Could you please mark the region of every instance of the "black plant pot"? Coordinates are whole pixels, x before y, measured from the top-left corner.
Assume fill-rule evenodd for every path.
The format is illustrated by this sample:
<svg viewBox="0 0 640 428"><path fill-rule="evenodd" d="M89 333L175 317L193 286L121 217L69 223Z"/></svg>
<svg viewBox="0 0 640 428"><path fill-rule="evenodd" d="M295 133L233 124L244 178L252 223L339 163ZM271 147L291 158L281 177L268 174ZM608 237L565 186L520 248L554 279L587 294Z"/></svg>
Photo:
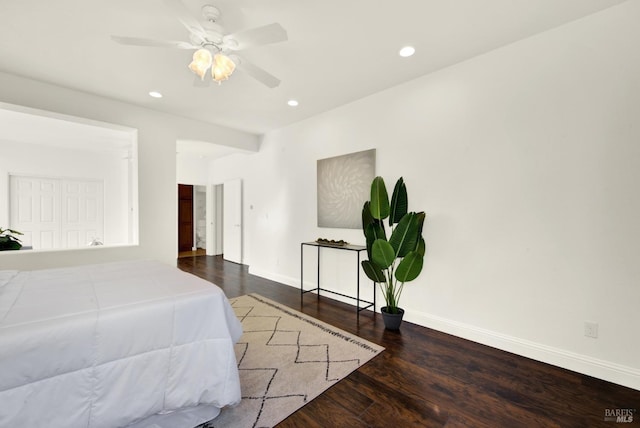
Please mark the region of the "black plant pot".
<svg viewBox="0 0 640 428"><path fill-rule="evenodd" d="M385 327L388 330L399 330L402 320L404 314L404 310L398 307L398 313L394 314L387 312L387 306L381 308L381 311Z"/></svg>

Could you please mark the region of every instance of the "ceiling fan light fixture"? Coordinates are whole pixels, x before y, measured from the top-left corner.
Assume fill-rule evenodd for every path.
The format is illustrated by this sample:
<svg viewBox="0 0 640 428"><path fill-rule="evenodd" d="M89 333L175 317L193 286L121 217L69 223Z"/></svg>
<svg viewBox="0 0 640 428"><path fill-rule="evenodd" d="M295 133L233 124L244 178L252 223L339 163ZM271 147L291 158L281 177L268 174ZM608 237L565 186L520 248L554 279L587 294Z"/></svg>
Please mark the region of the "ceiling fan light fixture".
<svg viewBox="0 0 640 428"><path fill-rule="evenodd" d="M274 23L230 33L226 31L220 20L221 12L216 6L209 4L202 5L202 13L205 23L192 16L182 0L164 0L165 4L172 10L180 22L188 31L188 41L181 41L159 40L136 37L111 36L112 40L120 44L126 45L152 47L164 47L194 50L192 62L187 67L204 82L205 76L211 67L212 79L219 83L230 78L236 67L241 67L242 71L269 88L275 88L280 84L280 80L258 66L237 56L234 52L241 51L253 47L288 41L287 31L279 24ZM207 80L203 85L197 81L193 84L200 87L205 86L211 81Z"/></svg>
<svg viewBox="0 0 640 428"><path fill-rule="evenodd" d="M235 69L236 65L232 59L223 54L219 53L214 56L213 61L213 65L211 70L213 79L215 81L219 84L223 81L228 79L233 73Z"/></svg>
<svg viewBox="0 0 640 428"><path fill-rule="evenodd" d="M210 51L206 49L202 48L197 50L193 55L193 61L189 64L189 69L197 75L203 80L207 70L211 67L212 61L212 55Z"/></svg>

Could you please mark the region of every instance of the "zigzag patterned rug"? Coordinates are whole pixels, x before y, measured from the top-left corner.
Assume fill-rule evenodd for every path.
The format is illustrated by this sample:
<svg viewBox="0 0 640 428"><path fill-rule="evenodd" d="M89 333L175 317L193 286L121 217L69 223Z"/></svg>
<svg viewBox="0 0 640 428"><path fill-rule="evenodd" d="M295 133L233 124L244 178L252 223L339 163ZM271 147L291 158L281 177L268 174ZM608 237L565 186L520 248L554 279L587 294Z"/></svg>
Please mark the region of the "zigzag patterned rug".
<svg viewBox="0 0 640 428"><path fill-rule="evenodd" d="M229 299L243 326L244 333L236 347L236 351L242 390L242 400L238 407L223 409L219 417L201 426L205 428L243 428L272 427L381 352L384 348L258 295L253 294Z"/></svg>

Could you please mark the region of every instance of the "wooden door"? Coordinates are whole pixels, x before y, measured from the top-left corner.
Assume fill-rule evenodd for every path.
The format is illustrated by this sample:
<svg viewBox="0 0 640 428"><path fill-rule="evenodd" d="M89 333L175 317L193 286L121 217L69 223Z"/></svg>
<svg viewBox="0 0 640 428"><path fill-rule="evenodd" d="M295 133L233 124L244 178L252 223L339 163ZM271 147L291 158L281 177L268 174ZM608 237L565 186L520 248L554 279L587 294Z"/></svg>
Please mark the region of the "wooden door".
<svg viewBox="0 0 640 428"><path fill-rule="evenodd" d="M192 251L193 245L193 185L188 185L178 184L178 251Z"/></svg>

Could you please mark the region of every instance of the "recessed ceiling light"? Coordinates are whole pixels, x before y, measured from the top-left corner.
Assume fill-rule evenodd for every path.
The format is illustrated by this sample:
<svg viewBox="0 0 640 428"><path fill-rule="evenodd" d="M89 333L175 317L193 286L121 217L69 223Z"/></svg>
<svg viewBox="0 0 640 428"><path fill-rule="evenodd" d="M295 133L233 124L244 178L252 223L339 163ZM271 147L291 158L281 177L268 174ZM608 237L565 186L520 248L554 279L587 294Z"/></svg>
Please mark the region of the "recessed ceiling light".
<svg viewBox="0 0 640 428"><path fill-rule="evenodd" d="M162 98L163 95L159 92L155 91L150 91L149 94L151 97L156 98Z"/></svg>
<svg viewBox="0 0 640 428"><path fill-rule="evenodd" d="M299 104L297 100L292 99L287 102L287 103L289 106L294 107L298 106Z"/></svg>
<svg viewBox="0 0 640 428"><path fill-rule="evenodd" d="M412 56L415 52L415 48L411 46L406 46L401 49L400 48L399 55L402 57L408 57Z"/></svg>

